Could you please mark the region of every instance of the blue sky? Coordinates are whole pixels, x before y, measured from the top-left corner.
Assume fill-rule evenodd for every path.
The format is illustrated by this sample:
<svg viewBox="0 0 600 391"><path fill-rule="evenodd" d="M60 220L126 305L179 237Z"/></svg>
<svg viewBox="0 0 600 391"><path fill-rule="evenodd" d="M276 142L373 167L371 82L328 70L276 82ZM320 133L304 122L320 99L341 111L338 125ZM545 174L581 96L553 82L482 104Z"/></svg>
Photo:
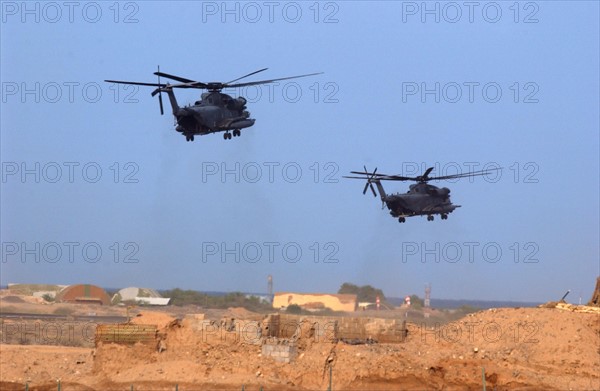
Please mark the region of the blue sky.
<svg viewBox="0 0 600 391"><path fill-rule="evenodd" d="M0 283L91 283L109 287L144 286L163 289L176 287L209 291L267 291L267 275L272 274L276 291L335 292L343 282L376 285L389 296L423 295L425 283L432 284L432 297L532 301L557 300L570 288L570 301L588 300L599 273L599 7L597 2L478 2L470 8L460 3L416 2L154 2L58 4L2 2L1 216L2 256ZM228 93L247 96L255 126L242 132L242 137L226 141L219 134L199 137L191 144L175 131L169 109L160 117L157 99L150 96L151 88L128 89L103 82L104 78L154 82L157 64L162 71L201 81L226 81L267 66L269 70L247 80L259 80L322 71L323 75ZM432 165L438 175L502 165L501 177L434 183L451 189L452 202L462 206L445 221L416 217L401 225L370 195L361 195L363 183L341 177L364 166L391 174L415 174ZM194 102L201 91L175 91L180 105ZM409 183L385 183L387 192L406 192Z"/></svg>

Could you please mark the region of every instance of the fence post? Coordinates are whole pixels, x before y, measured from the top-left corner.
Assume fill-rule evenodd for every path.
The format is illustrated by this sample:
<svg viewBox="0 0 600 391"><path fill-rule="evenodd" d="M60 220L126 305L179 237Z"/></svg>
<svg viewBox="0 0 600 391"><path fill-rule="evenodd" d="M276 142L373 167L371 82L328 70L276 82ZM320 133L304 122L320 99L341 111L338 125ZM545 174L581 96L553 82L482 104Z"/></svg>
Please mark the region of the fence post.
<svg viewBox="0 0 600 391"><path fill-rule="evenodd" d="M330 364L329 369L329 384L328 391L332 391L332 367Z"/></svg>
<svg viewBox="0 0 600 391"><path fill-rule="evenodd" d="M482 379L483 387L483 391L486 391L486 385L485 374L485 370L483 366L482 369Z"/></svg>
<svg viewBox="0 0 600 391"><path fill-rule="evenodd" d="M61 391L61 383L60 378L58 381L57 390L60 391Z"/></svg>

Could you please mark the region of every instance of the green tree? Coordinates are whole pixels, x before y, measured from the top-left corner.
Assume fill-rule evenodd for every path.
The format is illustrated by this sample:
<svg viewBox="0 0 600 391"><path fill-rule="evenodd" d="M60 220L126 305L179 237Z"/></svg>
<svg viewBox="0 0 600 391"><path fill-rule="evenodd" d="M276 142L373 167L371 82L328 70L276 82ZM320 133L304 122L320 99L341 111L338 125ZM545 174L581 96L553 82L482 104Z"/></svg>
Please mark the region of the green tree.
<svg viewBox="0 0 600 391"><path fill-rule="evenodd" d="M45 301L49 302L53 302L55 301L55 297L54 296L47 293L42 296L42 297Z"/></svg>
<svg viewBox="0 0 600 391"><path fill-rule="evenodd" d="M381 302L385 302L385 296L382 290L373 287L369 285L362 286L358 286L350 283L343 283L338 291L339 294L356 294L359 302L375 302L377 297L379 297Z"/></svg>
<svg viewBox="0 0 600 391"><path fill-rule="evenodd" d="M299 305L295 304L290 304L285 311L291 314L298 314L302 313L302 309Z"/></svg>
<svg viewBox="0 0 600 391"><path fill-rule="evenodd" d="M424 307L424 300L422 299L418 296L414 294L410 296L411 302L411 307L415 309L419 309Z"/></svg>
<svg viewBox="0 0 600 391"><path fill-rule="evenodd" d="M338 294L358 294L359 288L358 286L350 283L343 283L338 291Z"/></svg>
<svg viewBox="0 0 600 391"><path fill-rule="evenodd" d="M171 304L176 306L193 305L201 306L205 308L215 308L224 309L230 307L242 307L252 311L265 311L272 310L271 302L261 301L257 296L249 296L240 292L234 292L223 295L211 295L191 290L183 290L176 288L171 290L162 291L161 294L165 297L171 298Z"/></svg>

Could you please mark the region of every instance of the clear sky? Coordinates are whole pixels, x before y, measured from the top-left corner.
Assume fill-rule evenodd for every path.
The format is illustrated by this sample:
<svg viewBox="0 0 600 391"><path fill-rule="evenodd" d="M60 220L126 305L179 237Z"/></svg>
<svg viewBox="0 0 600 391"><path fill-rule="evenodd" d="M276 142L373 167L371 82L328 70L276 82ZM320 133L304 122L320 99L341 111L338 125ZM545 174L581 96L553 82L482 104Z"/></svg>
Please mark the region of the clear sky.
<svg viewBox="0 0 600 391"><path fill-rule="evenodd" d="M335 292L343 282L374 285L390 296L423 295L425 284L431 283L433 298L539 301L557 300L570 288L570 302L589 300L600 268L599 253L599 4L593 1L475 2L376 2L120 2L29 3L2 1L1 60L2 99L1 112L1 283L90 283L108 287L144 286L161 289L179 288L209 291L267 292L267 276L272 274L275 291ZM245 96L256 125L227 142L218 134L199 137L191 144L175 131L168 104L163 117L149 87L133 89L104 83L104 78L153 82L158 64L162 71L201 81L227 81L266 66L270 69L248 81L319 72L323 75L228 93ZM453 202L461 206L445 220L414 217L399 225L372 195L362 196L363 183L341 177L364 166L384 173L416 175L432 165L438 175L502 166L501 176L432 184L450 187ZM180 105L194 102L202 91L176 90ZM406 192L409 182L384 183L388 192Z"/></svg>

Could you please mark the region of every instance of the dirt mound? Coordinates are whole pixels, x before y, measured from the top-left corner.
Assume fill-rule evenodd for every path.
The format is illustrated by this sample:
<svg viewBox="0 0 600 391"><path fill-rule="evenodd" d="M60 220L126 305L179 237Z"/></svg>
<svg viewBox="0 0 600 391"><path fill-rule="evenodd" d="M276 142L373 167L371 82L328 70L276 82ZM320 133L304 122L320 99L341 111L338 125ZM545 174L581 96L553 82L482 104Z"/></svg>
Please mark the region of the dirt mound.
<svg viewBox="0 0 600 391"><path fill-rule="evenodd" d="M355 345L307 338L312 329L310 324L301 325L302 336L297 340L297 354L291 363L276 362L272 357L262 356L262 346L245 342L237 329L229 331L218 327L218 322L198 320L196 326L201 324L207 327L194 328L162 313L145 312L133 319L139 324L154 324L163 328L160 334L165 347L160 352L156 345L139 343L131 345L109 343L98 347L92 356L88 351L13 345L7 350L3 344L0 359L2 366L1 381L24 383L25 379L32 379L31 386L45 386L57 378L92 389L123 389L132 385L155 389L172 389L176 383L185 389L238 389L257 390L262 386L267 390L311 390L327 388L331 369L334 389L367 389L371 390L400 389L452 389L481 390L484 376L487 388L534 390L583 390L600 389L600 318L597 314L562 310L557 308L517 308L513 309L492 309L475 313L451 323L430 327L425 324L409 323L407 342L394 344L369 344ZM239 317L243 314L234 310Z"/></svg>
<svg viewBox="0 0 600 391"><path fill-rule="evenodd" d="M26 303L37 304L51 304L40 297L31 296L27 295L12 295L3 295L0 299L3 303L20 304Z"/></svg>
<svg viewBox="0 0 600 391"><path fill-rule="evenodd" d="M60 382L61 389L65 389L71 391L96 391L95 389L81 384L70 382ZM58 388L58 382L56 381L54 382L50 382L43 384L28 387L28 390L33 391L56 391ZM7 391L21 391L24 389L22 384L10 382L0 382L0 390Z"/></svg>
<svg viewBox="0 0 600 391"><path fill-rule="evenodd" d="M242 307L229 307L223 316L225 317L229 317L237 319L256 320L262 319L263 315L250 311Z"/></svg>
<svg viewBox="0 0 600 391"><path fill-rule="evenodd" d="M25 303L26 301L21 298L22 297L16 296L5 296L1 298L2 301L8 303Z"/></svg>
<svg viewBox="0 0 600 391"><path fill-rule="evenodd" d="M558 303L555 308L568 311L579 312L588 313L592 313L600 315L600 307L591 306L577 305L570 304L566 303Z"/></svg>
<svg viewBox="0 0 600 391"><path fill-rule="evenodd" d="M600 307L600 277L598 277L596 283L596 284L592 297L588 303L588 306L599 307Z"/></svg>
<svg viewBox="0 0 600 391"><path fill-rule="evenodd" d="M156 325L160 329L166 328L166 327L177 320L173 317L165 313L160 312L156 312L144 311L146 312L141 312L131 319L129 323L135 324Z"/></svg>

